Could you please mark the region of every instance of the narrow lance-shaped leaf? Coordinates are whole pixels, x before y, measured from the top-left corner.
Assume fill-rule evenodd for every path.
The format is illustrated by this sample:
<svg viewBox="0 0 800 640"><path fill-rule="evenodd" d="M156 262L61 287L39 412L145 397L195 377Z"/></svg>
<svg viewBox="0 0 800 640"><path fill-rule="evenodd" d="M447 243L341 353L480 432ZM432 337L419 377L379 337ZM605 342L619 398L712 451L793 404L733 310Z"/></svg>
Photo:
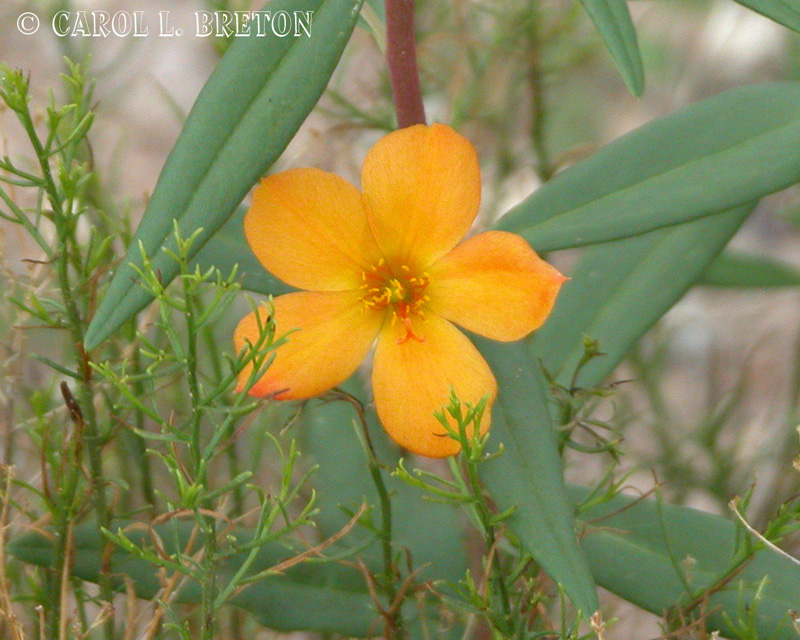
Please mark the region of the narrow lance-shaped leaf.
<svg viewBox="0 0 800 640"><path fill-rule="evenodd" d="M709 286L736 288L771 288L800 286L800 270L788 264L773 260L765 256L760 256L731 251L724 251L716 258L699 280L698 284Z"/></svg>
<svg viewBox="0 0 800 640"><path fill-rule="evenodd" d="M206 244L195 257L192 266L197 265L204 271L213 266L219 268L226 275L237 265L243 288L256 293L279 295L294 290L267 272L252 253L244 236L242 221L245 209L241 207ZM800 286L800 270L792 265L760 255L752 255L741 252L725 250L716 257L697 282L698 285L731 288L774 288Z"/></svg>
<svg viewBox="0 0 800 640"><path fill-rule="evenodd" d="M703 596L697 600L693 613L705 617L705 629L720 631L725 638L756 638L747 628L751 623L758 637L776 640L796 640L798 631L793 627L792 612L800 610L800 565L769 549L763 548L742 564L747 555L741 553L742 538L733 522L724 518L692 509L619 495L610 501L583 512L580 517L584 524L581 541L598 584L627 600L657 615L663 615L672 608L691 603L707 589L715 587L707 600ZM568 490L576 503L585 500L592 491L588 487L572 486Z"/></svg>
<svg viewBox="0 0 800 640"><path fill-rule="evenodd" d="M797 32L800 32L800 6L793 0L735 0L740 4L769 18Z"/></svg>
<svg viewBox="0 0 800 640"><path fill-rule="evenodd" d="M582 512L579 522L582 546L594 577L601 586L659 616L673 607L692 601L686 585L694 595L719 584L703 607L708 630L720 630L725 637L746 639L748 617L759 635L777 640L795 640L791 612L800 609L800 566L768 549L757 551L736 573L731 574L740 556L736 525L724 518L686 508L620 495L610 501ZM361 638L375 632L376 612L356 570L339 564L314 564L296 566L282 575L271 576L245 590L234 599L237 605L255 614L264 625L279 630L327 630ZM162 586L153 566L118 548L111 557L112 574L123 588L123 576L131 577L137 595L151 600ZM96 583L100 574L100 549L106 542L93 525L81 525L75 529L74 576ZM41 566L53 566L55 557L53 539L31 532L13 539L6 549L21 560ZM188 523L160 525L156 530L168 553L175 551L174 542L186 545L192 529ZM286 556L285 550L270 546L262 551L253 570L265 569ZM196 583L185 582L176 600L187 603L199 603L200 593ZM567 493L576 504L585 501L592 491L590 487L570 486ZM232 575L243 558L235 555L221 566L223 578ZM130 536L138 545L147 544L145 532L132 530ZM243 541L253 536L249 530L238 530L230 532Z"/></svg>
<svg viewBox="0 0 800 640"><path fill-rule="evenodd" d="M281 153L321 95L349 37L357 18L361 0L277 0L269 5L272 11L313 12L310 37L260 37L253 35L236 39L202 90L164 167L140 225L87 331L86 346L92 349L151 301L151 295L138 285L135 265L141 265L140 242L165 284L175 277L178 267L161 247L173 247L173 221L178 220L181 235L187 237L202 227L192 249L195 253L225 222L252 186Z"/></svg>
<svg viewBox="0 0 800 640"><path fill-rule="evenodd" d="M244 236L242 219L246 209L241 206L196 255L191 267L197 265L204 271L213 265L227 275L237 265L243 288L256 293L279 295L294 290L267 272L254 256ZM723 251L711 264L696 284L707 286L734 288L771 288L800 286L800 270L789 264L771 259L765 256L747 254L735 251Z"/></svg>
<svg viewBox="0 0 800 640"><path fill-rule="evenodd" d="M493 452L502 443L505 449L502 455L483 463L480 468L483 481L500 511L515 508L507 522L520 538L526 548L552 579L560 585L587 620L599 607L592 576L579 546L575 531L573 509L566 493L555 431L548 411L544 380L540 368L532 366L521 343L500 343L475 337L476 344L490 365L498 381L499 393L493 410L489 446Z"/></svg>
<svg viewBox="0 0 800 640"><path fill-rule="evenodd" d="M638 96L642 94L644 87L644 74L635 31L627 5L626 0L581 0L582 3L604 41L607 48L618 68L628 88L634 95Z"/></svg>
<svg viewBox="0 0 800 640"><path fill-rule="evenodd" d="M800 181L800 83L774 83L731 90L650 123L618 139L590 157L563 171L499 220L497 228L520 233L538 250L545 251L597 243L633 236L731 209Z"/></svg>
<svg viewBox="0 0 800 640"><path fill-rule="evenodd" d="M540 363L563 383L567 384L584 352L583 337L587 336L598 341L603 356L595 358L582 368L577 379L579 385L589 387L598 385L619 363L633 345L686 291L701 275L734 234L752 209L752 204L730 211L637 237L599 245L586 251L571 274L572 279L564 285L551 315L543 327L526 340L532 360Z"/></svg>
<svg viewBox="0 0 800 640"><path fill-rule="evenodd" d="M281 631L318 630L362 637L380 629L378 614L370 599L364 577L353 567L357 556L376 575L383 571L380 543L372 531L359 525L348 531L346 537L327 549L327 554L348 557L347 565L307 563L293 568L283 576L270 577L241 592L231 603L257 615L262 624ZM319 511L315 519L324 539L341 532L357 509L366 501L376 528L382 525L376 488L368 470L366 456L356 431L357 414L348 402L328 399L308 403L300 420L302 448L319 466L313 476ZM397 479L385 471L383 475L392 500L392 542L398 558L413 564L417 582L460 581L469 566L464 546L463 520L457 507L425 500L421 490ZM100 547L106 542L92 527L79 528L76 540L75 575L95 583L99 578ZM133 577L138 596L152 600L159 587L154 568L116 547L113 557L113 572ZM404 608L404 617L411 637L424 637L423 627L438 626L440 612L435 602L425 609L417 599L411 597ZM11 545L15 554L25 561L50 567L54 559L51 542L39 536L23 536ZM373 443L381 462L390 468L397 465L401 454L380 427L372 409L365 411ZM288 551L270 544L261 551L252 572L267 568L286 558ZM191 582L180 592L179 601L199 604L200 590ZM357 374L341 387L362 399L366 394ZM225 562L221 569L226 580L238 569L244 556L238 555ZM189 523L177 523L178 540L185 545L192 527ZM463 629L455 623L441 638L459 638ZM242 541L252 536L246 529L234 532ZM161 537L173 540L166 527L158 526ZM147 540L133 530L130 535L140 544Z"/></svg>
<svg viewBox="0 0 800 640"><path fill-rule="evenodd" d="M500 385L491 440L506 443L506 454L484 465L484 480L500 508L518 507L510 522L533 555L585 613L594 594L590 591L584 561L576 549L571 514L564 492L561 468L539 363L554 371L571 372L583 353L583 334L598 338L608 357L595 360L582 370L581 382L590 386L598 383L615 367L633 343L686 291L728 241L753 207L749 206L685 225L593 248L583 257L570 282L563 289L553 313L543 328L527 340L530 352L527 357L519 346L477 341L480 349L491 365Z"/></svg>
<svg viewBox="0 0 800 640"><path fill-rule="evenodd" d="M272 575L250 585L232 598L231 603L254 614L261 624L279 631L309 630L339 633L347 636L366 637L381 625L361 573L354 567L339 563L298 564L279 575ZM137 596L151 600L158 595L163 585L157 569L146 560L118 547L113 548L110 574L118 589L125 590L124 576L130 578ZM94 525L81 525L74 529L75 552L72 563L72 573L78 578L96 583L101 573L102 548L108 543ZM6 550L25 562L47 567L55 566L55 552L53 540L38 533L27 533L11 541ZM185 549L192 535L193 523L174 521L153 528L166 554L173 555ZM292 555L281 544L269 543L260 549L256 559L250 567L250 575L269 569ZM221 586L233 577L246 558L246 552L227 557L218 567L218 581ZM184 580L175 596L178 603L199 604L201 599L201 587L195 580ZM126 535L137 547L152 547L148 532L139 528L127 530ZM252 531L234 530L228 533L244 543L252 539ZM113 533L129 524L123 522L114 527ZM198 535L195 548L202 546L202 534Z"/></svg>

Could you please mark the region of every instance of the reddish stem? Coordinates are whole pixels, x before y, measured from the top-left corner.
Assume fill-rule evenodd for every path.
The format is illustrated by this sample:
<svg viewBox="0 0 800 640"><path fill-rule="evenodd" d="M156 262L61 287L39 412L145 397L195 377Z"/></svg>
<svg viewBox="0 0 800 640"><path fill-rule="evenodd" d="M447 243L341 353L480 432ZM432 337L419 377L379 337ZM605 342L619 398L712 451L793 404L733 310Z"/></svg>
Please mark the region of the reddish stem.
<svg viewBox="0 0 800 640"><path fill-rule="evenodd" d="M386 13L387 47L386 54L399 129L416 124L426 124L426 118L421 93L416 55L414 31L414 0L385 0Z"/></svg>

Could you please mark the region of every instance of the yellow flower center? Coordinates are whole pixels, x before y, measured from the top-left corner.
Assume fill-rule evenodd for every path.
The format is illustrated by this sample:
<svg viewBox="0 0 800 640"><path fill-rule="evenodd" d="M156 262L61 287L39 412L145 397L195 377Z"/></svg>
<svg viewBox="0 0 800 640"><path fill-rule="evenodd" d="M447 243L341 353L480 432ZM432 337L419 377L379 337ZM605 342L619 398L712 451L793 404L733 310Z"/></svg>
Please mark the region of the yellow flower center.
<svg viewBox="0 0 800 640"><path fill-rule="evenodd" d="M402 265L398 268L393 268L383 259L362 273L362 301L365 308L380 311L391 307L391 321L393 325L397 322L402 322L407 334L398 341L399 345L411 339L423 342L425 337L414 333L412 326L412 317L417 317L424 321L424 307L429 300L425 290L430 282L430 278L426 272L416 276L407 265Z"/></svg>

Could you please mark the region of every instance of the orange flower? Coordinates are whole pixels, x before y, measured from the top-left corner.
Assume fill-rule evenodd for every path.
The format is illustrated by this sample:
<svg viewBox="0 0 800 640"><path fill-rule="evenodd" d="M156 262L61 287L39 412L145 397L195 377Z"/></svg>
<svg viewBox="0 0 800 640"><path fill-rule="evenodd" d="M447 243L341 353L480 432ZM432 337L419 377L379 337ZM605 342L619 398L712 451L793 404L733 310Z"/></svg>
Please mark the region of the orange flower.
<svg viewBox="0 0 800 640"><path fill-rule="evenodd" d="M452 324L499 341L516 341L539 327L549 314L565 276L539 258L521 236L499 231L484 232L458 244L474 222L480 202L479 166L473 146L447 125L410 126L385 136L368 153L362 169L362 193L337 175L311 168L293 169L268 177L258 185L244 223L248 242L265 269L301 291L280 296L273 301L277 336L296 329L276 351L274 361L249 393L274 396L281 400L311 398L341 383L355 371L377 340L371 379L377 412L385 429L398 444L423 456L442 457L457 453L459 447L433 415L449 401L451 386L462 402L475 404L486 396L490 400L479 428L482 434L489 428L491 405L498 391L492 371L468 338ZM258 323L254 312L241 321L233 336L237 350L259 339ZM243 386L250 372L245 370L239 384Z"/></svg>

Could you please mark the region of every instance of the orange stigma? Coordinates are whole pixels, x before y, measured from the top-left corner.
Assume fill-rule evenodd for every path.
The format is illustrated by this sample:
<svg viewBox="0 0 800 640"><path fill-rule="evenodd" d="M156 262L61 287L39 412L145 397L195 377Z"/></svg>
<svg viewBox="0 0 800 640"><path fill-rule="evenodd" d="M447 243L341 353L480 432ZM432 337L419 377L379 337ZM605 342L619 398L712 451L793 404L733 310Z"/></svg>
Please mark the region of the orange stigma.
<svg viewBox="0 0 800 640"><path fill-rule="evenodd" d="M412 319L415 315L424 321L424 306L429 300L429 296L425 295L425 290L430 282L429 274L414 275L406 264L394 269L382 259L362 273L362 289L364 293L362 299L365 309L381 310L391 307L392 313L391 323L402 322L407 334L398 340L398 344L402 344L411 339L422 342L426 338L413 332Z"/></svg>

